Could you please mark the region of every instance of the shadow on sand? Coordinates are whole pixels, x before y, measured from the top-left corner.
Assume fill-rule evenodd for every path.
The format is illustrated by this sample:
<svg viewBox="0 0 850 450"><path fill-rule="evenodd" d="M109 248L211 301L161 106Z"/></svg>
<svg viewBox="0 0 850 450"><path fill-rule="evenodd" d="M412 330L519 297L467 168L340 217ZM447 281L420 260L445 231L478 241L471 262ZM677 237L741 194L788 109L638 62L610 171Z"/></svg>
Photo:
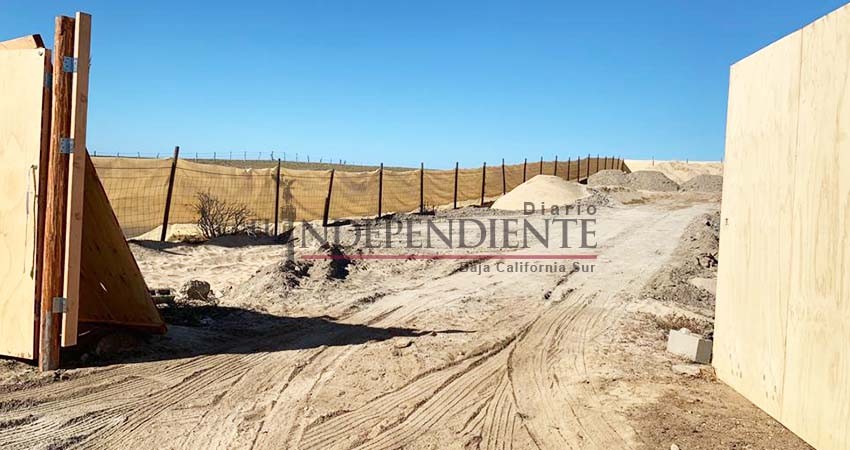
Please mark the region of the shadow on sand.
<svg viewBox="0 0 850 450"><path fill-rule="evenodd" d="M463 330L423 330L394 327L378 327L365 324L340 323L335 317L285 317L237 307L172 305L161 312L170 326L167 335L153 336L113 327L92 328L82 335L78 346L63 350L62 363L63 368L93 367L114 364L160 361L207 355L228 354L247 354L302 350L323 347L350 346L401 338L418 338L424 336L441 334L470 333Z"/></svg>

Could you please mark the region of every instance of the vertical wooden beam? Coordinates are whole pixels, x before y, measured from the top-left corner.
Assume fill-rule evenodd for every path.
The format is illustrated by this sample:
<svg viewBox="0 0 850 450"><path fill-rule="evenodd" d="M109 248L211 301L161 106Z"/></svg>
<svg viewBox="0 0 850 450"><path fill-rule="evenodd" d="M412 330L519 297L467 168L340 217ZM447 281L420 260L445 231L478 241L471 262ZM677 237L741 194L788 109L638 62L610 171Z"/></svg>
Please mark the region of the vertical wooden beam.
<svg viewBox="0 0 850 450"><path fill-rule="evenodd" d="M45 48L44 69L45 84L43 89L41 134L38 177L36 243L35 276L34 329L33 356L38 361L40 342L40 316L42 292L42 271L44 256L44 236L48 173L51 137L52 85L48 85L46 81L52 76L51 52Z"/></svg>
<svg viewBox="0 0 850 450"><path fill-rule="evenodd" d="M586 178L589 178L590 174L591 159L591 155L589 154L588 153L587 160L587 165L586 174Z"/></svg>
<svg viewBox="0 0 850 450"><path fill-rule="evenodd" d="M279 233L279 221L280 199L280 185L281 161L282 160L278 159L275 176L275 186L274 221L274 236L277 237Z"/></svg>
<svg viewBox="0 0 850 450"><path fill-rule="evenodd" d="M378 212L377 216L379 219L382 215L382 205L383 183L383 163L380 164L379 173L378 198Z"/></svg>
<svg viewBox="0 0 850 450"><path fill-rule="evenodd" d="M523 183L526 182L527 178L527 158L524 159L523 168Z"/></svg>
<svg viewBox="0 0 850 450"><path fill-rule="evenodd" d="M502 160L501 167L503 195L507 194L506 193L506 178L505 165L505 161L503 157Z"/></svg>
<svg viewBox="0 0 850 450"><path fill-rule="evenodd" d="M333 185L335 172L335 169L331 169L327 195L325 201L323 216L323 226L327 228L329 221L329 212L330 208Z"/></svg>
<svg viewBox="0 0 850 450"><path fill-rule="evenodd" d="M454 174L454 186L453 205L453 209L457 209L458 193L458 186L459 164L457 161L456 164Z"/></svg>
<svg viewBox="0 0 850 450"><path fill-rule="evenodd" d="M539 166L539 174L542 175L543 173L543 166L544 160L543 156L541 156Z"/></svg>
<svg viewBox="0 0 850 450"><path fill-rule="evenodd" d="M577 176L576 181L579 182L581 177L581 158L580 155L577 159Z"/></svg>
<svg viewBox="0 0 850 450"><path fill-rule="evenodd" d="M87 154L86 145L87 112L89 85L91 27L91 18L89 14L77 12L75 20L74 47L74 57L78 64L72 79L71 125L72 153L69 157L68 192L67 202L68 214L66 226L66 248L64 264L64 291L67 305L63 320L62 346L77 345L79 306L80 269L82 245L84 186Z"/></svg>
<svg viewBox="0 0 850 450"><path fill-rule="evenodd" d="M420 214L423 214L425 212L424 195L424 162L421 162L420 167L420 175L419 179L420 183L419 189L420 193Z"/></svg>
<svg viewBox="0 0 850 450"><path fill-rule="evenodd" d="M480 206L484 205L485 194L486 182L486 162L484 162L482 166L482 172L481 191L481 195Z"/></svg>
<svg viewBox="0 0 850 450"><path fill-rule="evenodd" d="M179 155L179 146L175 146L170 172L165 205L160 241L165 242L167 235L167 230L169 219L171 203L172 203L172 197Z"/></svg>
<svg viewBox="0 0 850 450"><path fill-rule="evenodd" d="M555 155L554 164L553 175L556 176L557 176L557 171L558 157L559 156Z"/></svg>
<svg viewBox="0 0 850 450"><path fill-rule="evenodd" d="M45 214L44 251L44 263L42 268L42 289L40 301L40 327L38 364L41 371L54 370L59 367L60 357L61 311L54 312L54 298L60 298L63 294L65 240L67 205L69 157L61 152L63 139L69 138L71 129L71 106L72 74L63 71L63 57L73 57L74 49L74 20L68 17L57 17L55 25L55 42L53 76L53 108L47 182L47 200Z"/></svg>
<svg viewBox="0 0 850 450"><path fill-rule="evenodd" d="M566 180L568 181L570 180L571 164L571 157L568 157L567 169Z"/></svg>

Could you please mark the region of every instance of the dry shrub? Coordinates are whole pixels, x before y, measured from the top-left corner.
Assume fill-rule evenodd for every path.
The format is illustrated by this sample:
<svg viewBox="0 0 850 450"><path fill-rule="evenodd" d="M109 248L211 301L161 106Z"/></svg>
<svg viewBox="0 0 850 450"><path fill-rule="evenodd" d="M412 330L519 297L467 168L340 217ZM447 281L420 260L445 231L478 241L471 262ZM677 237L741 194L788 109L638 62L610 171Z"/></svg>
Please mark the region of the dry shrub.
<svg viewBox="0 0 850 450"><path fill-rule="evenodd" d="M204 237L209 239L221 236L248 233L253 229L250 220L253 214L245 204L226 202L207 192L199 192L196 196L196 203L192 206L198 215L197 224Z"/></svg>

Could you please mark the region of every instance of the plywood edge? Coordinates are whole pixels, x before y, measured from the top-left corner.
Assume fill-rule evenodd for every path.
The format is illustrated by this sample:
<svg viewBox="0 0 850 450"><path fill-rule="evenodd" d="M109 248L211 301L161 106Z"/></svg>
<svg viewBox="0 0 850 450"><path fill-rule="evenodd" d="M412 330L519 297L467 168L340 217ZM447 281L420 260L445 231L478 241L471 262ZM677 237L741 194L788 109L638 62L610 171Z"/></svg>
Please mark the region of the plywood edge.
<svg viewBox="0 0 850 450"><path fill-rule="evenodd" d="M75 19L75 46L74 55L78 62L77 71L74 75L72 85L71 126L71 137L73 141L73 152L70 156L69 168L68 213L66 228L65 283L64 289L67 302L67 310L63 317L62 346L71 346L77 344L79 308L80 267L83 221L84 188L87 152L86 145L87 108L88 104L91 28L91 15L78 12Z"/></svg>
<svg viewBox="0 0 850 450"><path fill-rule="evenodd" d="M42 122L38 174L38 184L36 210L36 256L35 263L34 316L33 324L34 328L33 359L38 359L40 329L40 301L41 297L42 269L44 254L44 231L47 188L47 167L49 158L52 106L51 88L45 81L42 91ZM52 72L51 50L44 49L44 80L46 81Z"/></svg>
<svg viewBox="0 0 850 450"><path fill-rule="evenodd" d="M38 49L44 48L43 40L39 34L34 34L32 35L24 36L0 42L0 50Z"/></svg>

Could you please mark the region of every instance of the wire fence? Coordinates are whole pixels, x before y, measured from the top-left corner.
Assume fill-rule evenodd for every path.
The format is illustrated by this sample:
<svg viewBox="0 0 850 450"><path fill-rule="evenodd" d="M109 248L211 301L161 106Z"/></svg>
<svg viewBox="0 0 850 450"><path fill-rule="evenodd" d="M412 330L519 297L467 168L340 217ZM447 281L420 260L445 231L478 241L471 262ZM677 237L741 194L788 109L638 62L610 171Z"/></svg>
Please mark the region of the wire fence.
<svg viewBox="0 0 850 450"><path fill-rule="evenodd" d="M567 180L582 181L598 171L608 169L628 170L618 157L587 157L562 161L534 161L508 165L504 163L473 168L434 170L423 168L408 170L386 170L382 167L368 171L324 170L297 170L283 167L279 160L274 168L245 168L199 163L180 158L161 159L139 158L95 157L93 161L124 233L127 238L158 240L183 233L196 235L199 195L207 194L226 204L246 206L254 226L271 234L281 230L280 224L294 220L333 220L379 216L390 213L422 212L439 207L457 207L491 201L531 178L540 174L555 175Z"/></svg>

